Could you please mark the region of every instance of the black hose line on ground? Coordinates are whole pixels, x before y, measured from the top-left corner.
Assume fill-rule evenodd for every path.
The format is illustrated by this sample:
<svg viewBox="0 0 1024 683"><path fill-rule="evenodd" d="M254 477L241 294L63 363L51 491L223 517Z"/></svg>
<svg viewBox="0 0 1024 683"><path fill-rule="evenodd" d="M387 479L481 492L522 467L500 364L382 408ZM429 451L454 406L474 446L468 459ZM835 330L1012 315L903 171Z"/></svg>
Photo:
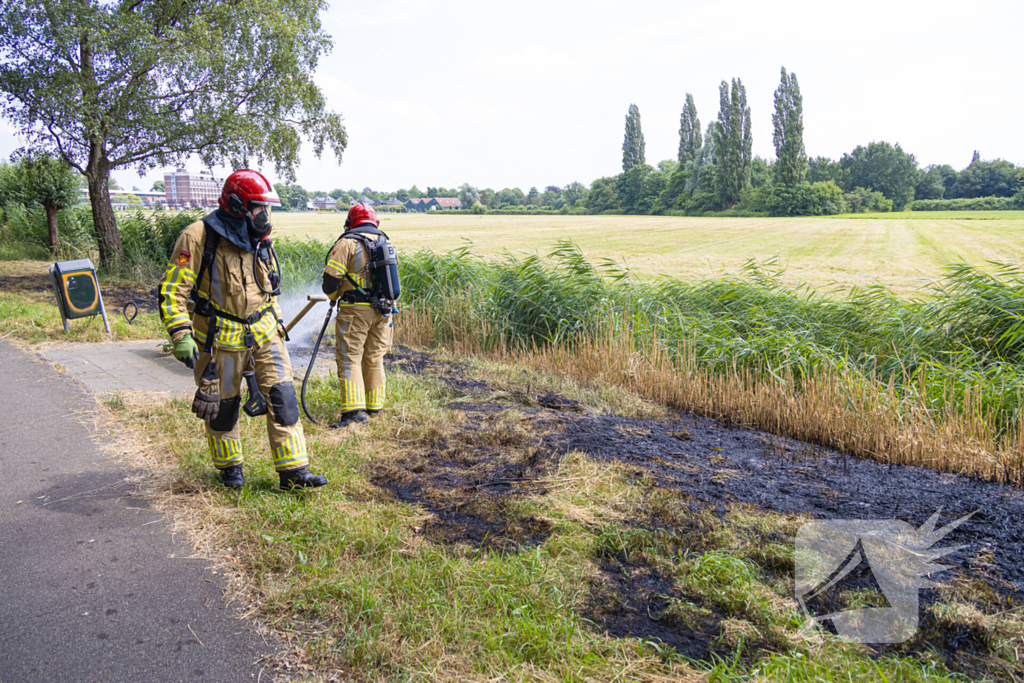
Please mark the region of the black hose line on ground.
<svg viewBox="0 0 1024 683"><path fill-rule="evenodd" d="M315 363L316 359L322 340L332 316L336 301L331 299L324 323L315 343L305 375L302 384L300 394L302 409L309 420L318 426L320 422L314 418L308 409L306 401L306 389L310 375Z"/></svg>
<svg viewBox="0 0 1024 683"><path fill-rule="evenodd" d="M126 303L123 308L122 313L125 320L130 324L134 324L134 320L139 313L139 309L137 303L133 300ZM128 311L130 307L134 309L134 311L130 317Z"/></svg>

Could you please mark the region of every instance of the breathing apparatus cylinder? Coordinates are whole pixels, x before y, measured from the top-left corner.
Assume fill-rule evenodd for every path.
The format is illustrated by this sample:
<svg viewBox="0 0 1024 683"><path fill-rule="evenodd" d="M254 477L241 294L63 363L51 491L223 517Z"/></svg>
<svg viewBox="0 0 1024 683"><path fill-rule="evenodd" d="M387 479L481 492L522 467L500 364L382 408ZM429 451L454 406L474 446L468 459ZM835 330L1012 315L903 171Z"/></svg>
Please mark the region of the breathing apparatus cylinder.
<svg viewBox="0 0 1024 683"><path fill-rule="evenodd" d="M397 252L392 244L386 238L378 241L377 246L373 249L372 260L368 267L372 272L372 276L376 292L392 302L400 297L400 284L398 274L398 265Z"/></svg>

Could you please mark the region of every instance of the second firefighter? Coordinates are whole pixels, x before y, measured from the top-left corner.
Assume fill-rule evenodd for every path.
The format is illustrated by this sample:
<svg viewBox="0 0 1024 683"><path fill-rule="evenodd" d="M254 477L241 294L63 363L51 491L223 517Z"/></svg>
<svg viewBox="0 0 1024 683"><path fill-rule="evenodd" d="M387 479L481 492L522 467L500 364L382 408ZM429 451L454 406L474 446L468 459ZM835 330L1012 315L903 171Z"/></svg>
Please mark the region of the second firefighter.
<svg viewBox="0 0 1024 683"><path fill-rule="evenodd" d="M368 421L368 416L379 414L384 407L386 383L383 359L391 347L393 332L391 302L381 297L371 281L372 250L378 243L386 244L387 237L379 229L379 222L373 209L365 204L357 204L349 210L344 232L332 246L323 275L323 292L339 302L336 323L336 350L338 374L342 397L342 415L331 427L340 427Z"/></svg>

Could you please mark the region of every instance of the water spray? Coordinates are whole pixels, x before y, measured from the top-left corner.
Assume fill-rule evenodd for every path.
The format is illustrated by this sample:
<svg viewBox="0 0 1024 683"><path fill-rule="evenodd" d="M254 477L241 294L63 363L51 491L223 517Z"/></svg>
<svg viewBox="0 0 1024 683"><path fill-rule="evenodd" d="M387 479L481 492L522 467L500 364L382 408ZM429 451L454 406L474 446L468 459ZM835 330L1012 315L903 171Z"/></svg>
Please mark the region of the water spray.
<svg viewBox="0 0 1024 683"><path fill-rule="evenodd" d="M316 340L302 384L300 393L301 403L304 412L308 419L319 426L320 422L314 418L308 409L306 402L306 390L309 378L315 363L318 352L324 335L330 322L336 304L336 300L331 300L329 306L323 325ZM311 303L306 306L293 322L294 323L317 302L312 300L313 296L309 296ZM322 297L320 300L326 299L326 297Z"/></svg>

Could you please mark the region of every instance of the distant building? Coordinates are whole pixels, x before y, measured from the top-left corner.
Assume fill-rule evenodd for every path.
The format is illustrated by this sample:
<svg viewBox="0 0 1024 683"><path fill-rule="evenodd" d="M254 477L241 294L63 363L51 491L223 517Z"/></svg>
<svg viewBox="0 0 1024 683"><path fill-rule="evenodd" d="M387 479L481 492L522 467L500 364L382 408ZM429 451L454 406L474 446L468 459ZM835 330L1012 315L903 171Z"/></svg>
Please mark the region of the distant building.
<svg viewBox="0 0 1024 683"><path fill-rule="evenodd" d="M327 195L316 196L312 201L313 207L318 210L327 210L336 208L337 200Z"/></svg>
<svg viewBox="0 0 1024 683"><path fill-rule="evenodd" d="M401 206L405 204L402 201L394 197L392 197L380 203L380 205L385 206Z"/></svg>
<svg viewBox="0 0 1024 683"><path fill-rule="evenodd" d="M405 204L408 211L414 211L421 212L435 210L452 210L461 208L461 201L456 198L410 198Z"/></svg>
<svg viewBox="0 0 1024 683"><path fill-rule="evenodd" d="M446 210L461 209L461 201L456 198L436 198L432 200L435 204L434 208L441 210Z"/></svg>
<svg viewBox="0 0 1024 683"><path fill-rule="evenodd" d="M173 172L165 172L164 178L165 188L165 200L168 207L176 209L212 207L216 205L222 190L224 179L216 178L210 171L202 171L198 174L191 174L183 167L179 167Z"/></svg>
<svg viewBox="0 0 1024 683"><path fill-rule="evenodd" d="M113 208L119 210L130 208L155 208L159 206L166 206L165 192L111 189L108 192ZM80 193L80 202L86 204L90 202L89 192L87 188L81 188Z"/></svg>

